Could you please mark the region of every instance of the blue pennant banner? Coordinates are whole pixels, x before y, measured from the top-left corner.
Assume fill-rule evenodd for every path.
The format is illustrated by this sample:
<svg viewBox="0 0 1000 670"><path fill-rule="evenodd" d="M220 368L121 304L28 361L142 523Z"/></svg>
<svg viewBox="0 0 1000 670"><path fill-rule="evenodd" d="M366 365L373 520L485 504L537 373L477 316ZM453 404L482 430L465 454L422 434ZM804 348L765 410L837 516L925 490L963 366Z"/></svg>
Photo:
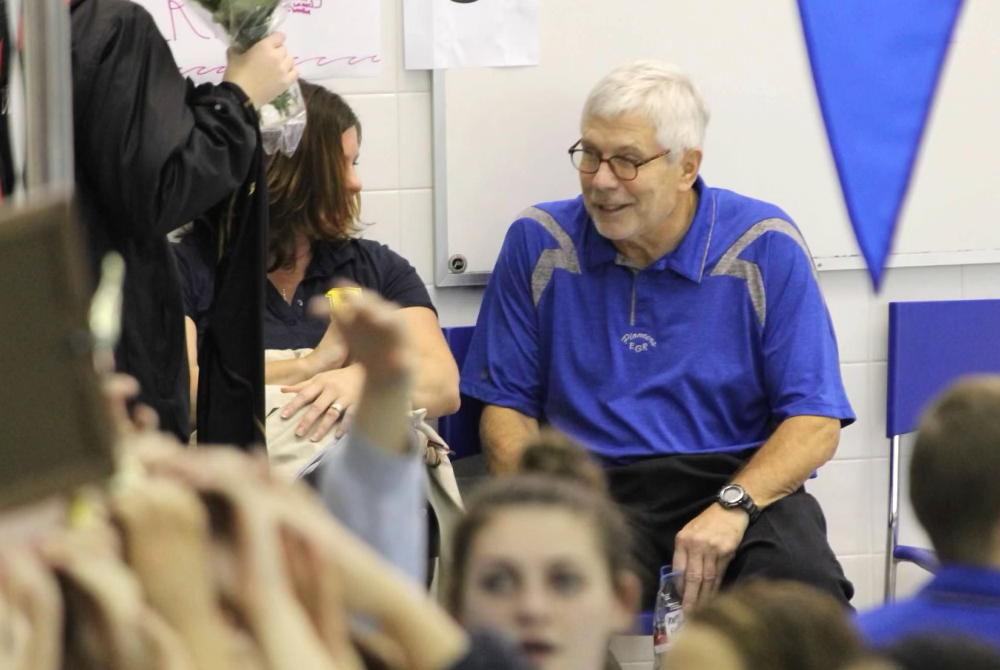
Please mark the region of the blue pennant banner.
<svg viewBox="0 0 1000 670"><path fill-rule="evenodd" d="M874 286L878 289L915 162L962 0L797 0L821 109L850 219Z"/></svg>

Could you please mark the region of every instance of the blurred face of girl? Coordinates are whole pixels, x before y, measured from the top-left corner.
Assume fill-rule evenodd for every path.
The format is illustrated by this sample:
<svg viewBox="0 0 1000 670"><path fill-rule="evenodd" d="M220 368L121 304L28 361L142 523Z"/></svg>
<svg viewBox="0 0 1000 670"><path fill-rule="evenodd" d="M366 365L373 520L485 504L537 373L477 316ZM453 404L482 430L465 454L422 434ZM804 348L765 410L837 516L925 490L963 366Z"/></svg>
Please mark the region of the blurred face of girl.
<svg viewBox="0 0 1000 670"><path fill-rule="evenodd" d="M506 634L520 644L530 661L541 670L599 670L604 667L609 636L628 629L632 620L631 606L637 589L614 584L596 532L584 517L565 510L526 506L502 510L478 532L471 546L462 590L461 617L463 624L470 628L486 628Z"/></svg>
<svg viewBox="0 0 1000 670"><path fill-rule="evenodd" d="M359 176L356 170L358 163L360 152L360 148L357 128L353 126L342 134L342 149L345 165L346 187L352 194L359 193L362 189L362 184Z"/></svg>

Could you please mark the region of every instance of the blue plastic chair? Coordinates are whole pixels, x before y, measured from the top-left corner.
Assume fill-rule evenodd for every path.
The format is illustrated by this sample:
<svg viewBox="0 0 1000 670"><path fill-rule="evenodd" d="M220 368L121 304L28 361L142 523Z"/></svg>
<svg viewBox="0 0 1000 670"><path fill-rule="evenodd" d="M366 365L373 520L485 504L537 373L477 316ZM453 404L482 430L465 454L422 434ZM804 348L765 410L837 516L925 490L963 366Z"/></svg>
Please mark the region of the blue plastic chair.
<svg viewBox="0 0 1000 670"><path fill-rule="evenodd" d="M479 433L479 421L483 406L482 402L474 398L462 395L460 409L457 413L438 419L438 432L451 449L450 459L455 460L481 453L481 447ZM444 336L460 369L463 365L471 342L474 326L443 327Z"/></svg>
<svg viewBox="0 0 1000 670"><path fill-rule="evenodd" d="M889 304L889 328L886 433L890 446L888 535L885 577L885 599L890 602L895 596L897 565L902 561L914 563L931 572L937 569L937 558L932 550L899 544L900 460L900 437L916 429L921 413L934 398L963 375L982 373L1000 373L1000 300L958 300L923 302L895 302Z"/></svg>

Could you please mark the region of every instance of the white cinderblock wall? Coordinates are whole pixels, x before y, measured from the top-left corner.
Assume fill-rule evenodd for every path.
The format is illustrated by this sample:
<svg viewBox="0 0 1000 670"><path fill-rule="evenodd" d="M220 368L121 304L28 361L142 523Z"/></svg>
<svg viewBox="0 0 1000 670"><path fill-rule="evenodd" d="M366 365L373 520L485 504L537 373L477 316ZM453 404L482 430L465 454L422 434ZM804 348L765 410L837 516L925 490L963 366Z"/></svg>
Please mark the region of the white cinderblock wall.
<svg viewBox="0 0 1000 670"><path fill-rule="evenodd" d="M1000 264L896 269L889 271L881 294L874 296L864 271L825 271L819 277L837 331L844 382L859 421L843 432L837 456L807 488L819 498L826 512L831 543L857 590L855 605L861 609L881 600L886 530L888 454L884 430L886 375L887 306L888 301L976 298L1000 298ZM375 79L339 79L320 82L346 97L363 124L360 174L364 183L363 220L374 223L364 236L381 241L408 258L428 284L444 325L474 324L482 293L479 289L434 289L433 284L433 189L430 73L408 72L402 68L402 0L383 0L383 72ZM903 569L900 592L909 591L925 578L917 569Z"/></svg>

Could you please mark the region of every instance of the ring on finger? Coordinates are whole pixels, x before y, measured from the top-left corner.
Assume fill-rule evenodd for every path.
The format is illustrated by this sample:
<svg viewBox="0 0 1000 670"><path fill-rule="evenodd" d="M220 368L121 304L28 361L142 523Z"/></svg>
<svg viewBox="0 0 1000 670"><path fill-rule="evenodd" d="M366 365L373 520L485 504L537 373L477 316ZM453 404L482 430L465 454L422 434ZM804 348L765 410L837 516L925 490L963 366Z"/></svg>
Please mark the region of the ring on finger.
<svg viewBox="0 0 1000 670"><path fill-rule="evenodd" d="M335 402L329 406L327 411L334 411L338 416L343 414L345 407L339 403Z"/></svg>

